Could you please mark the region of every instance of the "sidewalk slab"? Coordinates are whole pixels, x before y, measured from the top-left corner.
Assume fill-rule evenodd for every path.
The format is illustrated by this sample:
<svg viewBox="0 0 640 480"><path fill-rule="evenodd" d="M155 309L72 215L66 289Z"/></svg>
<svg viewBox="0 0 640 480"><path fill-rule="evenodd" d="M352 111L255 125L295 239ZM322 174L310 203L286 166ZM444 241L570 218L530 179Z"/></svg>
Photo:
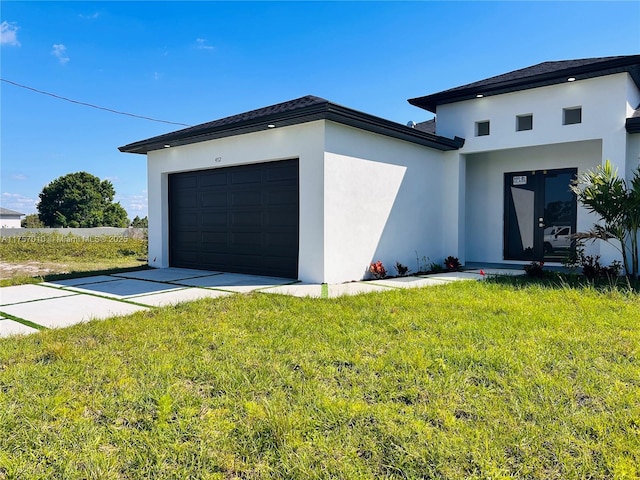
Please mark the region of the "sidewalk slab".
<svg viewBox="0 0 640 480"><path fill-rule="evenodd" d="M0 290L0 305L6 305L17 304L37 300L76 295L72 292L59 290L36 284L29 284L25 285L2 287Z"/></svg>
<svg viewBox="0 0 640 480"><path fill-rule="evenodd" d="M95 276L92 276L61 280L57 280L48 282L44 282L41 284L45 285L64 288L64 287L75 286L86 284L98 283L112 281L116 280L118 279L111 276L105 275L99 275Z"/></svg>
<svg viewBox="0 0 640 480"><path fill-rule="evenodd" d="M85 284L75 287L69 287L68 290L83 293L91 293L104 296L116 298L127 298L146 294L166 292L179 289L180 287L176 285L140 280L119 278L112 281L89 284Z"/></svg>
<svg viewBox="0 0 640 480"><path fill-rule="evenodd" d="M34 328L27 326L13 320L8 319L0 318L0 338L7 337L15 335L24 335L36 332L38 332L38 330Z"/></svg>
<svg viewBox="0 0 640 480"><path fill-rule="evenodd" d="M220 273L222 274L212 276L189 279L172 282L179 285L214 288L218 288L238 293L247 293L257 289L273 286L283 285L294 282L296 280L276 277L271 277L232 273Z"/></svg>
<svg viewBox="0 0 640 480"><path fill-rule="evenodd" d="M184 302L198 300L204 298L216 298L233 294L230 292L225 292L217 290L213 290L200 288L183 288L183 289L166 292L133 297L129 297L129 300L145 305L159 307L178 304Z"/></svg>
<svg viewBox="0 0 640 480"><path fill-rule="evenodd" d="M261 290L262 293L280 294L299 297L307 297L320 298L322 294L322 285L318 284L313 284L295 283L297 284L283 285Z"/></svg>
<svg viewBox="0 0 640 480"><path fill-rule="evenodd" d="M64 327L94 319L103 319L118 315L125 315L139 311L148 310L148 308L88 295L74 295L66 297L49 299L13 305L2 307L2 311L10 315L50 328Z"/></svg>
<svg viewBox="0 0 640 480"><path fill-rule="evenodd" d="M221 274L221 272L214 271L194 270L179 268L162 268L158 269L152 269L133 272L128 272L113 274L113 276L132 279L147 280L161 282L170 282L187 279Z"/></svg>
<svg viewBox="0 0 640 480"><path fill-rule="evenodd" d="M334 298L346 295L356 295L362 293L386 291L392 290L391 288L379 285L375 285L369 282L364 283L356 282L351 283L337 284L328 285L328 298Z"/></svg>
<svg viewBox="0 0 640 480"><path fill-rule="evenodd" d="M508 269L490 268L482 269L486 275L508 275L513 276L524 275L526 272L522 269ZM475 273L480 274L481 269L469 270L468 273Z"/></svg>
<svg viewBox="0 0 640 480"><path fill-rule="evenodd" d="M446 280L430 278L409 276L407 277L401 277L377 280L372 280L370 283L387 287L396 288L414 288L438 285L442 285L446 283Z"/></svg>
<svg viewBox="0 0 640 480"><path fill-rule="evenodd" d="M437 274L430 274L425 278L429 278L438 280L451 281L474 280L480 280L484 277L479 273L465 272L449 272Z"/></svg>

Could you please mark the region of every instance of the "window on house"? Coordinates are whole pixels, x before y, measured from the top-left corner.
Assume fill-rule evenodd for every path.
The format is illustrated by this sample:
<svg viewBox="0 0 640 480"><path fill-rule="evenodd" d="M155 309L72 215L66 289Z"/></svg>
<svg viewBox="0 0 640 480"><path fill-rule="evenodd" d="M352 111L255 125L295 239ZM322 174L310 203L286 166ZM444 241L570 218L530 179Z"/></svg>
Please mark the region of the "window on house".
<svg viewBox="0 0 640 480"><path fill-rule="evenodd" d="M570 108L563 108L563 125L578 124L582 122L582 107L574 107Z"/></svg>
<svg viewBox="0 0 640 480"><path fill-rule="evenodd" d="M516 131L523 131L532 130L533 126L533 114L528 114L526 115L520 115L516 116Z"/></svg>
<svg viewBox="0 0 640 480"><path fill-rule="evenodd" d="M490 133L490 122L488 121L479 121L481 122L476 122L476 136L488 136Z"/></svg>

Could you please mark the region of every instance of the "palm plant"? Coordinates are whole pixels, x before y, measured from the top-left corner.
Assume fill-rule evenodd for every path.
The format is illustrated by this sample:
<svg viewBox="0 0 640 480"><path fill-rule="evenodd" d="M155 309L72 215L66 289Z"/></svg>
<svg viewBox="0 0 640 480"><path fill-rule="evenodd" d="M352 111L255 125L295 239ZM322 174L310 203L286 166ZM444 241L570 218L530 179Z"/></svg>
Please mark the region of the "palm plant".
<svg viewBox="0 0 640 480"><path fill-rule="evenodd" d="M570 188L577 196L578 201L589 211L597 214L601 217L603 224L595 224L590 231L577 233L574 238L585 240L602 240L608 242L621 252L626 273L634 277L638 276L638 232L640 228L640 167L635 173L629 187L623 178L619 178L617 169L607 159L604 164L583 173L572 182Z"/></svg>

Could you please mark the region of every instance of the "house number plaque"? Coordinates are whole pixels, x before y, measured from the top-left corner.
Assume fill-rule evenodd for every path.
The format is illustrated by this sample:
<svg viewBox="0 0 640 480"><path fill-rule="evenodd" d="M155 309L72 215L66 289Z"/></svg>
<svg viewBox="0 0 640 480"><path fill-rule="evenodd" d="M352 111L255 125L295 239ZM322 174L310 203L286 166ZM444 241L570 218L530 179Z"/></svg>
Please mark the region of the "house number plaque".
<svg viewBox="0 0 640 480"><path fill-rule="evenodd" d="M513 177L512 178L512 184L515 185L526 185L527 183L527 176L515 176Z"/></svg>

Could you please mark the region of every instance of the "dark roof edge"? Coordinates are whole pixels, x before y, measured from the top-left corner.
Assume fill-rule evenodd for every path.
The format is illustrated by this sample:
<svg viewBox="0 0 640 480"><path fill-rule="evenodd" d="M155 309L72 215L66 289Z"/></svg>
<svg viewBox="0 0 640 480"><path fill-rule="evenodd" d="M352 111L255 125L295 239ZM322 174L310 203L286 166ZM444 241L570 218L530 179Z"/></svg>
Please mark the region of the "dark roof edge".
<svg viewBox="0 0 640 480"><path fill-rule="evenodd" d="M579 76L578 80L592 78L610 74L626 72L630 74L636 84L640 85L640 69L633 65L637 63L637 55L631 55L621 58L617 58L600 62L596 64L582 65L555 70L550 72L497 82L484 86L475 86L471 83L469 87L461 87L425 96L412 98L407 100L410 104L429 111L435 113L438 105L473 99L478 95L496 95L564 83L570 76Z"/></svg>
<svg viewBox="0 0 640 480"><path fill-rule="evenodd" d="M451 139L427 133L378 117L328 102L308 106L284 112L280 112L230 124L209 128L197 133L186 132L187 128L129 144L118 148L120 152L145 154L150 151L162 149L167 144L177 146L191 144L221 138L268 130L268 124L274 124L278 127L284 127L323 119L394 138L422 145L443 151L455 150L461 148L464 143L464 139L458 137Z"/></svg>
<svg viewBox="0 0 640 480"><path fill-rule="evenodd" d="M640 133L640 117L629 117L631 118L627 118L625 123L625 127L628 133Z"/></svg>
<svg viewBox="0 0 640 480"><path fill-rule="evenodd" d="M455 150L460 148L464 145L465 139L458 137L452 139L425 132L388 120L334 104L329 103L329 114L326 119L332 121L364 130L426 146L443 151Z"/></svg>

